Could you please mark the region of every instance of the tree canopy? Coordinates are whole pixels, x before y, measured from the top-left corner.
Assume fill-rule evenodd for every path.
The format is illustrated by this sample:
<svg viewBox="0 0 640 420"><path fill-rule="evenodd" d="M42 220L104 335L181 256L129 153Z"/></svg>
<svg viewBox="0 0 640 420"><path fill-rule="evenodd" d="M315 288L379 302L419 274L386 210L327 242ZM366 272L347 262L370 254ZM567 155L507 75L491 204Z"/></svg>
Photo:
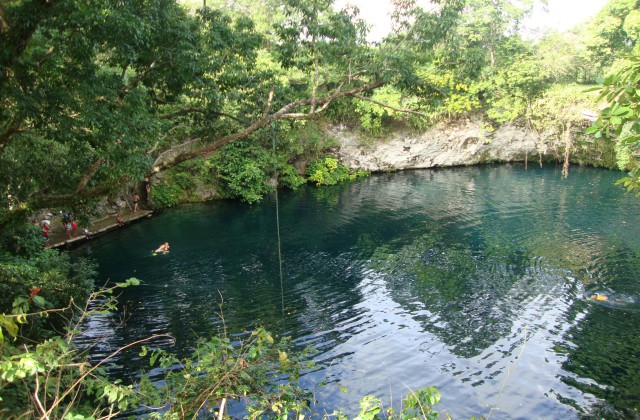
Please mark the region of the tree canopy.
<svg viewBox="0 0 640 420"><path fill-rule="evenodd" d="M182 161L212 153L224 145L247 136L279 119L312 119L335 99L370 91L398 78L390 64L364 41L364 27L354 11L333 11L330 1L283 2L277 6L282 12L272 35L257 32L253 19L243 13L205 7L194 13L172 0L147 0L138 2L53 0L49 1L12 0L2 5L2 37L0 41L1 84L0 147L2 190L5 199L51 202L108 191L148 173L173 166ZM438 15L458 6L455 2L443 1ZM410 63L405 63L407 75L412 72Z"/></svg>
<svg viewBox="0 0 640 420"><path fill-rule="evenodd" d="M423 10L413 1L395 1L395 30L379 43L367 42L367 27L354 7L336 11L330 0L270 0L257 6L244 0L179 3L175 0L146 0L127 3L119 0L8 0L0 6L0 193L4 209L21 205L53 206L111 193L142 177L199 157L208 157L237 140L253 141L265 135L264 129L277 124L282 133L292 133L324 115L333 118L360 116L364 129L376 130L384 117L404 115L417 124L480 110L497 123L531 115L532 103L556 83L591 82L615 65L618 52L631 51L638 38L638 0L612 0L592 22L565 34L551 33L535 42L522 38L517 28L533 7L533 1L440 0L431 10Z"/></svg>

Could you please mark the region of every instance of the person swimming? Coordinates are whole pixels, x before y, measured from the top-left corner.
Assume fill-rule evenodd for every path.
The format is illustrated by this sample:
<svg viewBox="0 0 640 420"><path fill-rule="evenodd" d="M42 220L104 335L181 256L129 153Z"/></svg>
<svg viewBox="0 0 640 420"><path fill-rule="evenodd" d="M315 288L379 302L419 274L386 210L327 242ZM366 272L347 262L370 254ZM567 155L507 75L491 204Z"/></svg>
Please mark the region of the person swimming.
<svg viewBox="0 0 640 420"><path fill-rule="evenodd" d="M169 244L170 243L166 242L165 243L159 246L154 252L156 253L161 252L165 253L169 252Z"/></svg>
<svg viewBox="0 0 640 420"><path fill-rule="evenodd" d="M589 296L589 297L591 300L602 301L608 301L608 297L607 296L596 293L594 293Z"/></svg>

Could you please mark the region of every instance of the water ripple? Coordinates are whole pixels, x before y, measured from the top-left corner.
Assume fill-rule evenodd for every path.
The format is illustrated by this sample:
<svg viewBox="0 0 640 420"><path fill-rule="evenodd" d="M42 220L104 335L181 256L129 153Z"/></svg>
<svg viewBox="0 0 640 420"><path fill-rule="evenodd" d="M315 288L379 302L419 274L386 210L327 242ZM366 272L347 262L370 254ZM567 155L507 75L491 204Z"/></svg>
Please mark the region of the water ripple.
<svg viewBox="0 0 640 420"><path fill-rule="evenodd" d="M502 419L603 417L610 418L637 418L639 380L637 361L640 289L640 227L628 221L640 219L640 204L612 186L617 174L578 167L567 181L553 168L524 170L516 165L383 174L355 183L320 189L310 188L283 194L280 210L284 277L279 277L273 201L250 207L234 203L184 207L91 242L78 250L99 258L103 277L118 280L134 275L143 279L143 286L124 290L120 312L92 319L79 345L94 346L92 356L96 361L124 344L154 334L170 334L179 340L175 349L167 339L157 344L186 356L197 338L226 331L241 334L260 325L279 335L292 335L297 345L315 347L318 367L301 378L310 389L323 380L330 385L316 389L317 413L341 408L353 415L363 394L376 394L387 404L397 405L401 395L422 386L435 385L443 392L443 405L455 418L488 415ZM116 358L111 373L127 377L147 364L133 351ZM152 257L147 250L168 239L172 246L170 255ZM607 302L588 299L592 292L608 296ZM350 390L344 395L335 382Z"/></svg>

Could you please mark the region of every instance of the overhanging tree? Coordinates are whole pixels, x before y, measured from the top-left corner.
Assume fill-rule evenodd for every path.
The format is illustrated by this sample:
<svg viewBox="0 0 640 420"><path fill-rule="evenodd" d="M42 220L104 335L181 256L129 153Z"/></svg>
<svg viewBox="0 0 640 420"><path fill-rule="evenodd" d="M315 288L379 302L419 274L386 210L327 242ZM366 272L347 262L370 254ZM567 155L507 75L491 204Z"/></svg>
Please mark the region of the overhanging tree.
<svg viewBox="0 0 640 420"><path fill-rule="evenodd" d="M459 1L442 0L439 10L429 13L423 12L415 22L421 28L412 32L413 44L390 38L385 49L364 44L364 29L353 10L334 12L325 1L311 0L295 5L284 3L283 8L290 21L283 29L278 45L265 44L248 17L231 18L224 12L207 8L192 16L172 0L149 0L133 2L86 0L14 0L3 3L0 45L0 98L0 186L5 206L28 202L38 205L52 205L83 197L106 194L147 173L165 169L197 156L208 156L227 144L249 136L276 120L314 119L336 99L361 95L390 83L407 89L415 78L416 59L426 46L441 38L461 5ZM308 75L302 87L289 83L287 69L295 66Z"/></svg>
<svg viewBox="0 0 640 420"><path fill-rule="evenodd" d="M140 2L100 1L14 1L3 4L4 25L0 39L0 139L0 181L4 200L9 196L16 200L32 200L62 194L83 194L88 185L107 191L125 180L140 176L147 170L151 160L144 155L156 137L166 129L166 123L158 117L158 104L175 99L188 84L196 83L202 71L190 58L197 56L198 36L196 22L171 0L152 0Z"/></svg>

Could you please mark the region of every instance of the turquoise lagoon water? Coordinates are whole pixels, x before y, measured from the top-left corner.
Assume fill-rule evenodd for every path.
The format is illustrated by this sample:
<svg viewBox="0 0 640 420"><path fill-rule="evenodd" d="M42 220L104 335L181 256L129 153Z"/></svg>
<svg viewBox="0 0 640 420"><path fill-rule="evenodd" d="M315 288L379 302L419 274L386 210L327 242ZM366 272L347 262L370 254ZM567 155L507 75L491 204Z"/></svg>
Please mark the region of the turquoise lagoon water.
<svg viewBox="0 0 640 420"><path fill-rule="evenodd" d="M90 255L100 262L100 278L104 283L138 276L144 284L123 291L121 312L95 320L86 341L99 340L93 352L96 359L129 342L155 334L170 334L179 341L171 350L186 356L198 338L220 333L224 325L234 335L262 325L279 336L292 336L298 346L313 345L318 368L302 377L303 386L316 390L316 413L332 412L336 407L354 415L362 395L375 394L387 405L398 406L402 396L419 387L435 384L444 395L439 407L458 419L484 415L502 419L537 418L639 418L640 399L640 200L612 185L621 173L589 168L573 168L569 179L562 180L559 169L504 165L380 174L357 182L321 189L312 187L280 193L279 206L283 276L280 280L274 198L253 206L232 202L183 206L96 239L75 250L78 255ZM138 357L137 350L119 355L111 369L112 374L127 379L149 364ZM172 245L170 254L153 256L150 251L166 240ZM610 299L599 303L584 297L592 293L606 294Z"/></svg>

